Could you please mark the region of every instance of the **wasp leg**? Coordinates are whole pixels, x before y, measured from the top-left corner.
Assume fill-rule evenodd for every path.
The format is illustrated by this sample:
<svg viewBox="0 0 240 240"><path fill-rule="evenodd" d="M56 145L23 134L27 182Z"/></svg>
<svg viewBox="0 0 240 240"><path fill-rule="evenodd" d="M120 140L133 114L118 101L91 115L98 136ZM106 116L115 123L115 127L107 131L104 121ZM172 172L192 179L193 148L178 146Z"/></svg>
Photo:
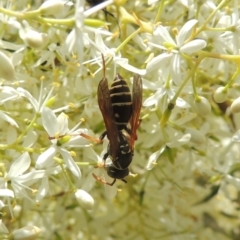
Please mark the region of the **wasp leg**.
<svg viewBox="0 0 240 240"><path fill-rule="evenodd" d="M127 180L124 179L120 179L125 183L127 183Z"/></svg>
<svg viewBox="0 0 240 240"><path fill-rule="evenodd" d="M93 177L98 181L104 184L108 184L107 185L113 186L116 181L116 179L114 179L112 183L109 183L105 180L99 177L93 173L92 172Z"/></svg>
<svg viewBox="0 0 240 240"><path fill-rule="evenodd" d="M106 152L103 157L103 158L104 163L109 155L109 152ZM105 164L104 165L105 167Z"/></svg>
<svg viewBox="0 0 240 240"><path fill-rule="evenodd" d="M102 140L100 139L95 138L90 136L83 133L80 133L79 135L91 141L98 143L102 143Z"/></svg>
<svg viewBox="0 0 240 240"><path fill-rule="evenodd" d="M107 131L105 131L100 135L99 139L102 143L102 141L105 137L107 135Z"/></svg>
<svg viewBox="0 0 240 240"><path fill-rule="evenodd" d="M131 130L132 132L131 127L127 127L127 125L124 129L130 136L131 134ZM142 120L141 117L138 121L136 128L137 130L141 124ZM137 139L136 138L136 140L137 140Z"/></svg>
<svg viewBox="0 0 240 240"><path fill-rule="evenodd" d="M114 179L112 183L107 183L108 185L113 186L116 181L116 179Z"/></svg>

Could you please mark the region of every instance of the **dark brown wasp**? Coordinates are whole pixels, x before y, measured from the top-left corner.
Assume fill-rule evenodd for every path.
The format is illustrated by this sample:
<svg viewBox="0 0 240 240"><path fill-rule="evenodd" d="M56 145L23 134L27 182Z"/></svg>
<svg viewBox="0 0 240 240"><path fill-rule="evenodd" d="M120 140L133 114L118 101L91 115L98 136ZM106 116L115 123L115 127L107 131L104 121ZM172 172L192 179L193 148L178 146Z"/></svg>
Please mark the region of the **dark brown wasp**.
<svg viewBox="0 0 240 240"><path fill-rule="evenodd" d="M106 135L109 140L109 143L107 151L104 155L103 159L104 161L104 167L110 177L114 179L112 183L107 182L94 174L93 175L97 180L105 184L112 185L115 183L116 179L120 179L126 183L125 177L129 175L129 170L128 168L132 160L134 153L134 143L137 138L136 132L140 122L139 117L142 104L142 79L138 74L134 75L133 83L132 94L125 80L118 74L115 78L113 83L109 89L105 71L105 62L103 57L103 65L104 77L100 82L98 88L98 104L102 114L106 128L106 130L100 137L100 141L102 141ZM111 164L106 164L105 161L109 156L111 160Z"/></svg>

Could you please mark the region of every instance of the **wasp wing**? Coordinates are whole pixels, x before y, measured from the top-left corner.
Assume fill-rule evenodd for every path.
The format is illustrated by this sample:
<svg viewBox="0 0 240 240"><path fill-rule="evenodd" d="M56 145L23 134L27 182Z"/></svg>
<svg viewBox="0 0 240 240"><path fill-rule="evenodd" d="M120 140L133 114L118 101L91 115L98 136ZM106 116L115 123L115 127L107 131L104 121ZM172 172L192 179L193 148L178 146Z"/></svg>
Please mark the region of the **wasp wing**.
<svg viewBox="0 0 240 240"><path fill-rule="evenodd" d="M100 110L101 110L105 125L106 126L107 136L109 140L110 146L110 156L115 160L118 154L119 150L119 139L118 134L119 136L117 125L116 125L114 116L112 106L108 84L107 78L104 77L100 82L98 86L98 103Z"/></svg>
<svg viewBox="0 0 240 240"><path fill-rule="evenodd" d="M134 74L132 93L132 114L130 122L131 126L130 143L131 148L133 149L134 147L134 141L137 140L137 136L136 131L140 124L140 120L139 118L142 105L142 80L140 76L141 75L136 74L135 76Z"/></svg>

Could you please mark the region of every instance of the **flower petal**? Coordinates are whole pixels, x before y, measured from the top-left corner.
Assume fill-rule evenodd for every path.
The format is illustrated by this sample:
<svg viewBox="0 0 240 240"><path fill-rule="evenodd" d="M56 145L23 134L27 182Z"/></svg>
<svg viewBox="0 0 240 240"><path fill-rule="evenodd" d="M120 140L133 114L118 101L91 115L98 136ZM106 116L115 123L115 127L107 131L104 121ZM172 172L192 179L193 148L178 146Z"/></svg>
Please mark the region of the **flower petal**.
<svg viewBox="0 0 240 240"><path fill-rule="evenodd" d="M174 46L176 46L176 43L175 42L170 35L167 27L164 27L160 25L155 29L154 34L154 36L159 37L160 37L160 41L170 43Z"/></svg>
<svg viewBox="0 0 240 240"><path fill-rule="evenodd" d="M191 54L200 50L205 47L206 47L207 44L205 40L200 39L196 39L186 44L180 48L180 51L187 54Z"/></svg>
<svg viewBox="0 0 240 240"><path fill-rule="evenodd" d="M31 103L34 108L35 111L37 112L39 109L38 110L39 106L39 105L36 99L26 90L20 87L18 87L17 90L20 94L21 97L24 97L28 99Z"/></svg>
<svg viewBox="0 0 240 240"><path fill-rule="evenodd" d="M128 59L124 58L117 58L117 57L113 60L115 60L115 63L119 65L123 68L131 72L132 72L136 73L140 75L144 75L146 74L146 70L144 69L140 69L136 68L133 66L129 64L128 63Z"/></svg>
<svg viewBox="0 0 240 240"><path fill-rule="evenodd" d="M180 108L190 108L190 106L185 100L181 98L177 98L176 102L176 106L178 106Z"/></svg>
<svg viewBox="0 0 240 240"><path fill-rule="evenodd" d="M168 143L167 142L167 146L171 148L175 148L183 145L189 142L191 138L191 134L188 133L183 135L182 134L175 137L175 138L172 142Z"/></svg>
<svg viewBox="0 0 240 240"><path fill-rule="evenodd" d="M48 165L49 165L49 164L52 160L56 152L56 147L54 146L52 146L49 148L39 156L36 162L36 168L43 168Z"/></svg>
<svg viewBox="0 0 240 240"><path fill-rule="evenodd" d="M30 167L31 161L29 154L26 152L25 152L15 160L11 166L9 171L7 175L8 178L10 179L14 177L16 177L22 174Z"/></svg>
<svg viewBox="0 0 240 240"><path fill-rule="evenodd" d="M172 53L165 53L158 55L159 56L153 58L147 65L146 68L147 72L150 72L156 69L156 68L160 68L160 66L161 64L167 62L165 61L169 61L172 57Z"/></svg>
<svg viewBox="0 0 240 240"><path fill-rule="evenodd" d="M58 131L57 131L59 135L65 135L68 131L68 118L66 114L62 113L57 117L58 125Z"/></svg>
<svg viewBox="0 0 240 240"><path fill-rule="evenodd" d="M40 188L39 186L38 192L36 196L36 201L38 202L44 198L48 192L49 188L49 184L48 179L49 178L45 177L43 179L42 177L42 182Z"/></svg>
<svg viewBox="0 0 240 240"><path fill-rule="evenodd" d="M44 107L42 111L42 123L48 134L53 137L58 131L58 123L57 118L54 113L50 108Z"/></svg>
<svg viewBox="0 0 240 240"><path fill-rule="evenodd" d="M14 198L14 192L12 190L6 189L0 189L0 196L3 197L10 197Z"/></svg>
<svg viewBox="0 0 240 240"><path fill-rule="evenodd" d="M146 168L147 170L151 170L155 165L159 156L161 155L159 154L162 154L165 149L165 146L164 146L159 150L150 155L149 159L148 160L148 164L147 162Z"/></svg>
<svg viewBox="0 0 240 240"><path fill-rule="evenodd" d="M81 173L79 168L70 154L66 149L61 148L60 150L59 148L59 153L61 154L64 160L66 165L71 172L78 178L82 177L81 176Z"/></svg>
<svg viewBox="0 0 240 240"><path fill-rule="evenodd" d="M46 174L46 170L36 170L31 172L30 172L26 174L22 175L17 178L17 180L19 183L23 183L28 186L32 185L34 183L39 179L43 178Z"/></svg>
<svg viewBox="0 0 240 240"><path fill-rule="evenodd" d="M189 21L184 24L184 25L179 32L177 39L177 42L179 47L183 46L185 39L186 41L187 34L190 34L190 31L194 26L195 25L199 22L197 21L199 20L193 19Z"/></svg>
<svg viewBox="0 0 240 240"><path fill-rule="evenodd" d="M13 119L3 112L0 112L0 118L1 118L13 126L14 126L18 128L19 127L17 123L16 123L14 119Z"/></svg>

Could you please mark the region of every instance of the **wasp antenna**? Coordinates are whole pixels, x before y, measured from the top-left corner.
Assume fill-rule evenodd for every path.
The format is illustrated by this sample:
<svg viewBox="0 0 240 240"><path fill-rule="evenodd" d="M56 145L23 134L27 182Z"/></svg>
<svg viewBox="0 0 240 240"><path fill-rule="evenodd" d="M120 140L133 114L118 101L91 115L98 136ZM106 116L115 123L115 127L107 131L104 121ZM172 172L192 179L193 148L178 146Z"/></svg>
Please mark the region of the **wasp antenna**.
<svg viewBox="0 0 240 240"><path fill-rule="evenodd" d="M101 54L102 58L103 66L103 75L105 79L106 77L106 68L104 56L105 55Z"/></svg>

